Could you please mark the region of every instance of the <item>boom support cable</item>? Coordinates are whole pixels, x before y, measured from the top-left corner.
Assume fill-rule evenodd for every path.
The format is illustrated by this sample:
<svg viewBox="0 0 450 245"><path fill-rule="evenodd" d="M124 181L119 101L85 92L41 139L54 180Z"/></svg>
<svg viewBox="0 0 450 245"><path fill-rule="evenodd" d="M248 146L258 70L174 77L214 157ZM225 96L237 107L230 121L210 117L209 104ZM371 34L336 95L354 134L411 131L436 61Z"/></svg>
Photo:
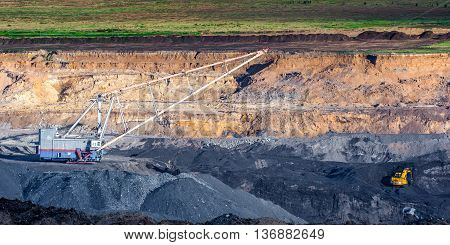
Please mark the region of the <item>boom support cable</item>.
<svg viewBox="0 0 450 245"><path fill-rule="evenodd" d="M133 89L152 84L158 82L185 75L191 73L206 69L212 67L219 65L224 64L231 62L249 57L260 54L262 52L267 52L265 51L256 51L258 52L254 52L244 55L233 58L228 59L218 62L196 68L186 71L180 73L174 74L160 78L145 82L132 85L128 87L123 88L114 90L103 94L102 96L106 97L110 96L114 94L118 94L126 92Z"/></svg>
<svg viewBox="0 0 450 245"><path fill-rule="evenodd" d="M155 115L148 118L143 122L138 124L124 133L111 140L96 150L96 151L100 151L110 146L127 135L133 132L148 123L154 120L163 114L169 111L178 105L182 103L196 95L202 92L212 85L221 80L230 74L241 68L259 57L267 53L267 50L262 50L245 55L219 62L197 68L181 73L176 74L144 83L136 84L126 88L113 91L108 94L123 92L132 89L143 86L148 85L155 82L160 81L183 75L211 67L248 57L252 57L230 70L198 89L191 93L185 97L162 110L156 113Z"/></svg>

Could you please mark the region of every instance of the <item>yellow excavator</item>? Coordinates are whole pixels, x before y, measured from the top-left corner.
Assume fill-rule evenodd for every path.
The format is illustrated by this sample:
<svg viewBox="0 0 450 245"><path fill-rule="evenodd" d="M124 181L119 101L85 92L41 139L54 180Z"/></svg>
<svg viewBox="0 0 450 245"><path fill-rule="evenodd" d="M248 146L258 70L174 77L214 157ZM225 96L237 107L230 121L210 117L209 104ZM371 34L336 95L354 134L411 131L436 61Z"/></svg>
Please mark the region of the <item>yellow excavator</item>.
<svg viewBox="0 0 450 245"><path fill-rule="evenodd" d="M408 175L409 173L411 177L412 176L412 172L411 168L405 168L402 170L396 171L392 177L391 178L390 183L394 186L402 187L403 186L408 185Z"/></svg>

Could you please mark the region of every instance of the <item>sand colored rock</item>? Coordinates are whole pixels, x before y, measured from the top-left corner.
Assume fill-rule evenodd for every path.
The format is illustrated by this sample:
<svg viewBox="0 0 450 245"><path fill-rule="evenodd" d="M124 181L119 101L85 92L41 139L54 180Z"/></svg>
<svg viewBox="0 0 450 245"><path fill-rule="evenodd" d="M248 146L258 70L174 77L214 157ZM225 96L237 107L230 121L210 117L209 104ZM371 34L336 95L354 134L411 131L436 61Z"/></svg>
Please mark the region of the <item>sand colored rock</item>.
<svg viewBox="0 0 450 245"><path fill-rule="evenodd" d="M328 132L413 133L449 133L449 100L450 58L447 54L395 55L332 54L326 53L298 53L272 52L233 75L221 81L211 89L179 107L138 133L187 137L222 137L265 134L281 137L321 135ZM40 52L6 53L0 54L0 116L0 123L7 123L16 128L58 125L66 125L74 120L87 104L89 99L100 93L171 74L228 58L238 56L239 52L143 52L121 53L117 52ZM121 98L126 110L126 119L132 125L142 120L216 77L233 65L217 67L213 70L165 81L143 89L124 94ZM111 129L116 132L120 131L119 115L113 112ZM94 126L95 114L91 113L85 122L87 129Z"/></svg>

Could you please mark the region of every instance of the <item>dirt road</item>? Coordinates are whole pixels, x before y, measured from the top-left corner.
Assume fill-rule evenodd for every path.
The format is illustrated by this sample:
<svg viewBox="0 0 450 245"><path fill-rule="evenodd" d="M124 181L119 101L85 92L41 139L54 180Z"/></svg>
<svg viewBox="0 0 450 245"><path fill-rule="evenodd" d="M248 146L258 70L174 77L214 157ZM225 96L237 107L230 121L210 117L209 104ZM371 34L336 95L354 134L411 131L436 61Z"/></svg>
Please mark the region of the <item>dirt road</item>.
<svg viewBox="0 0 450 245"><path fill-rule="evenodd" d="M246 51L266 48L282 51L324 51L333 52L383 50L414 49L423 46L450 39L449 33L435 34L429 31L416 35L395 31L378 32L374 31L366 31L354 36L339 34L298 34L246 35L202 36L169 36L114 38L35 38L13 39L0 39L0 51L26 51L43 49L50 50L97 50L120 51L172 51L183 50L206 51L230 51L237 50Z"/></svg>

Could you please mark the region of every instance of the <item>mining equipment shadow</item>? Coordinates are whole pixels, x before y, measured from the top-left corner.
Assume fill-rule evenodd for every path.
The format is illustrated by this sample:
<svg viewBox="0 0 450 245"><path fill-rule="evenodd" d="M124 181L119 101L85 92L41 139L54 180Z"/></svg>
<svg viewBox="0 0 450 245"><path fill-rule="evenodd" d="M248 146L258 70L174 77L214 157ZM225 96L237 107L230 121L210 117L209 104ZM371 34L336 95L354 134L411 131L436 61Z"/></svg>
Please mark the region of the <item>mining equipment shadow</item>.
<svg viewBox="0 0 450 245"><path fill-rule="evenodd" d="M251 65L246 71L246 73L236 78L236 81L239 85L239 87L236 92L238 92L245 88L245 87L249 86L252 80L252 76L260 72L271 65L274 61L274 60L265 61L267 62Z"/></svg>
<svg viewBox="0 0 450 245"><path fill-rule="evenodd" d="M166 166L163 166L165 167L159 165L148 163L147 162L146 166L149 170L150 169L154 170L160 173L167 173L173 176L176 176L180 174L181 172L181 170L177 168L173 169Z"/></svg>
<svg viewBox="0 0 450 245"><path fill-rule="evenodd" d="M42 162L42 160L36 155L0 155L0 159L11 160L21 161L28 162Z"/></svg>

